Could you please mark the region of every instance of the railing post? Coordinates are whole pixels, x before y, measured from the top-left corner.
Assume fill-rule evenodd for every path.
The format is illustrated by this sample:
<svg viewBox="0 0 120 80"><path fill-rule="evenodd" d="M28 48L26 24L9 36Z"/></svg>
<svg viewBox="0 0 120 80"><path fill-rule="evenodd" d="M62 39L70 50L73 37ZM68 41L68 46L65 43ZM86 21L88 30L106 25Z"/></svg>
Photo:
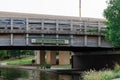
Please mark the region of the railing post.
<svg viewBox="0 0 120 80"><path fill-rule="evenodd" d="M29 43L29 37L28 39L29 35L30 34L26 34L26 45L30 44Z"/></svg>
<svg viewBox="0 0 120 80"><path fill-rule="evenodd" d="M28 32L29 29L28 28L29 24L28 23L28 18L26 18L26 32ZM30 44L29 43L29 37L28 39L29 35L28 33L26 35L26 45Z"/></svg>
<svg viewBox="0 0 120 80"><path fill-rule="evenodd" d="M11 33L11 38L10 45L13 45L13 33Z"/></svg>
<svg viewBox="0 0 120 80"><path fill-rule="evenodd" d="M14 32L13 31L13 19L12 17L10 23L11 31L12 32ZM13 33L10 34L12 35L9 36L11 36L10 39L10 45L13 45Z"/></svg>
<svg viewBox="0 0 120 80"><path fill-rule="evenodd" d="M71 31L73 31L73 21L71 19L70 23Z"/></svg>
<svg viewBox="0 0 120 80"><path fill-rule="evenodd" d="M44 29L44 19L42 19L42 25L41 23L42 29L43 31Z"/></svg>
<svg viewBox="0 0 120 80"><path fill-rule="evenodd" d="M84 46L87 46L87 34L86 36L87 30L87 22L83 22L85 23L84 26L84 35L85 33L84 40Z"/></svg>
<svg viewBox="0 0 120 80"><path fill-rule="evenodd" d="M59 26L58 19L56 19L56 33L58 30Z"/></svg>
<svg viewBox="0 0 120 80"><path fill-rule="evenodd" d="M98 22L98 34L99 32L98 36L99 34L98 39L98 45L100 48L101 44L101 35L100 37L101 29L101 24L99 20Z"/></svg>
<svg viewBox="0 0 120 80"><path fill-rule="evenodd" d="M28 18L26 18L26 31L28 31L28 24L29 26L28 22Z"/></svg>
<svg viewBox="0 0 120 80"><path fill-rule="evenodd" d="M11 17L11 24L10 22L11 31L13 31L13 19Z"/></svg>

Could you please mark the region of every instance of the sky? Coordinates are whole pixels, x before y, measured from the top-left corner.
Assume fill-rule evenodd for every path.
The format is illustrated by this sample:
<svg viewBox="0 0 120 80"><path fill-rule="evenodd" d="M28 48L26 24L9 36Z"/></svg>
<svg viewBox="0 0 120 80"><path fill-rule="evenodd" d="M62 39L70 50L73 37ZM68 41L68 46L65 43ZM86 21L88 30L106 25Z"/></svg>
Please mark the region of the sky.
<svg viewBox="0 0 120 80"><path fill-rule="evenodd" d="M70 16L79 16L79 0L0 0L0 11L18 12L27 13L43 14L55 15ZM102 18L103 18L103 11L106 7L106 0L81 0L82 4L81 2L81 16L84 17Z"/></svg>

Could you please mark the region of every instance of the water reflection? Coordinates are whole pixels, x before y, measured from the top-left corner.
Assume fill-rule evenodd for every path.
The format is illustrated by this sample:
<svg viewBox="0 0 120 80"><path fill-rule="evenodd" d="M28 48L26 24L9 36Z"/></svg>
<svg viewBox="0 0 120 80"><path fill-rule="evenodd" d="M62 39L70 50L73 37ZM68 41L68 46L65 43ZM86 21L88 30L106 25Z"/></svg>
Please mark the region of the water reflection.
<svg viewBox="0 0 120 80"><path fill-rule="evenodd" d="M23 78L28 78L28 72L24 70L14 69L0 68L0 80L16 80L22 77Z"/></svg>
<svg viewBox="0 0 120 80"><path fill-rule="evenodd" d="M78 75L70 75L63 73L65 74L54 73L56 72L52 73L54 72L50 72L35 70L27 70L13 69L9 69L1 68L0 71L0 80L81 80L80 77L79 73Z"/></svg>

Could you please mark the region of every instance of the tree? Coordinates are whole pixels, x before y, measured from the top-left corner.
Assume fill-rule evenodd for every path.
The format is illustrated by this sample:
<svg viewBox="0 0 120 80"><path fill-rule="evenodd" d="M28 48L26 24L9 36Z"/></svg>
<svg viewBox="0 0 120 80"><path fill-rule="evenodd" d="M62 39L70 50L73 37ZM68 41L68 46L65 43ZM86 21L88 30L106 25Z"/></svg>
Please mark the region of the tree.
<svg viewBox="0 0 120 80"><path fill-rule="evenodd" d="M7 57L7 51L5 50L0 50L0 59L2 59L6 57Z"/></svg>
<svg viewBox="0 0 120 80"><path fill-rule="evenodd" d="M120 47L120 0L107 0L108 7L107 5L107 7L104 11L104 16L106 19L107 30L106 31L106 38L110 41L112 45L116 47Z"/></svg>
<svg viewBox="0 0 120 80"><path fill-rule="evenodd" d="M34 55L34 52L31 50L9 50L8 49L7 54L10 58L14 57L15 58L25 57L27 55Z"/></svg>

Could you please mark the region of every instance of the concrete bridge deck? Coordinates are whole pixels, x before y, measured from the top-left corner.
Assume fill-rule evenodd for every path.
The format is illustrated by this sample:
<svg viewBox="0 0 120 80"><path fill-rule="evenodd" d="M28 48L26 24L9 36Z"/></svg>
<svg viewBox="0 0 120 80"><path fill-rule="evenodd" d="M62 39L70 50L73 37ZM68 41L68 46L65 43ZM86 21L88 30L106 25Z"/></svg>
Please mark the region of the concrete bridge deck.
<svg viewBox="0 0 120 80"><path fill-rule="evenodd" d="M111 47L111 46L108 41L107 42L104 38L105 28L106 30L104 23L105 20L101 19L89 18L81 18L77 17L61 16L43 15L32 14L18 13L4 12L0 12L0 46L22 46L53 46L60 47L58 46L65 47L104 47Z"/></svg>

